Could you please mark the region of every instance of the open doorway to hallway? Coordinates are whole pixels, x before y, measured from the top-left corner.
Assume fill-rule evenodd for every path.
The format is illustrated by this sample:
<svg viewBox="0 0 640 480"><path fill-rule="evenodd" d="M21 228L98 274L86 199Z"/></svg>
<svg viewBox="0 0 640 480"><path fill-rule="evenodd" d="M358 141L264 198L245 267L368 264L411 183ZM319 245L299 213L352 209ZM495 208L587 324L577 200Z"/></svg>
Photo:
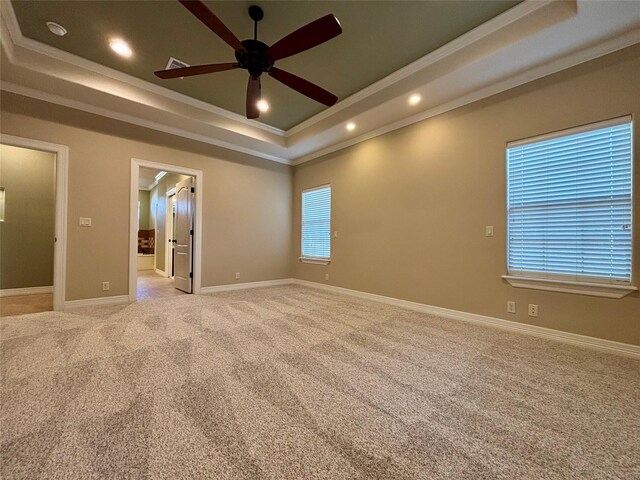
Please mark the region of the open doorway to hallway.
<svg viewBox="0 0 640 480"><path fill-rule="evenodd" d="M194 267L193 256L194 239L195 177L165 169L140 166L139 172L137 251L136 278L137 294L135 299L140 300L193 293L193 279Z"/></svg>
<svg viewBox="0 0 640 480"><path fill-rule="evenodd" d="M19 315L53 310L56 197L56 153L9 145L1 144L0 152L0 316Z"/></svg>

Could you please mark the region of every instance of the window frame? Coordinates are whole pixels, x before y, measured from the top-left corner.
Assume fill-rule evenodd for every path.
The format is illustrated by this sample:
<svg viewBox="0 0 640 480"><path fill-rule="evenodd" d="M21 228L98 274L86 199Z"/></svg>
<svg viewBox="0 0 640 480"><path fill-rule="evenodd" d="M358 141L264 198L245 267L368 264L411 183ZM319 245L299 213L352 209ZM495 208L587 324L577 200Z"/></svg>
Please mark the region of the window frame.
<svg viewBox="0 0 640 480"><path fill-rule="evenodd" d="M300 220L301 218L300 233L301 236L300 241L300 251L301 253L299 259L302 263L306 263L322 265L326 265L331 262L332 242L332 235L331 237L333 216L332 211L333 190L331 182L308 188L302 190L300 195L301 203L301 212ZM329 257L324 257L312 256L304 255L304 194L310 192L323 189L329 188L330 192L329 213L329 234L328 238L329 248Z"/></svg>
<svg viewBox="0 0 640 480"><path fill-rule="evenodd" d="M506 266L507 274L501 277L514 287L582 294L612 298L620 298L639 289L634 284L634 253L636 242L634 233L637 228L634 224L634 163L633 136L634 128L632 114L583 125L550 133L506 143L505 152L505 168L506 196L505 200L506 212ZM631 170L630 174L631 192L631 268L629 280L608 279L601 277L570 275L549 272L545 273L522 271L510 268L509 262L510 252L510 220L509 196L510 194L508 149L531 144L619 125L624 125L630 123L631 133Z"/></svg>

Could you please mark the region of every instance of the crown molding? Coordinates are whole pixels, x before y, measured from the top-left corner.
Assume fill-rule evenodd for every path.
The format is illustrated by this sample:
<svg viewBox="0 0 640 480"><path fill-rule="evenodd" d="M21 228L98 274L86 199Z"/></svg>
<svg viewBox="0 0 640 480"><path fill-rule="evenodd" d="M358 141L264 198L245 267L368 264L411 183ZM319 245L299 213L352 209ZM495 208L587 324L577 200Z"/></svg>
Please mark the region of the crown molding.
<svg viewBox="0 0 640 480"><path fill-rule="evenodd" d="M130 115L75 100L8 82L0 81L0 90L6 91L23 96L36 99L113 119L170 134L250 155L283 164L290 165L292 161L288 159L268 154L262 151L248 148L221 140L215 137L200 134Z"/></svg>
<svg viewBox="0 0 640 480"><path fill-rule="evenodd" d="M464 96L459 97L451 101L401 120L394 122L351 139L294 159L291 164L295 166L352 146L365 141L422 121L508 90L583 63L636 44L640 42L640 29L630 31L620 36L593 47L587 50L583 50L527 71L522 74L510 77L505 80L474 91Z"/></svg>

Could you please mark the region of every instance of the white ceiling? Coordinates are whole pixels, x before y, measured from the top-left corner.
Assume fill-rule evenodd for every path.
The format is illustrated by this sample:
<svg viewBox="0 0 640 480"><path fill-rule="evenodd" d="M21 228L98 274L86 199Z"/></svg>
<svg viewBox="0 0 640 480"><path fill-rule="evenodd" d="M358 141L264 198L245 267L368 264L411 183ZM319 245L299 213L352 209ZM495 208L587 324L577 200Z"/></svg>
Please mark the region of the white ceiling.
<svg viewBox="0 0 640 480"><path fill-rule="evenodd" d="M2 24L0 30L2 45L2 89L241 152L287 164L298 164L564 69L640 42L640 1L622 2L528 0L409 65L286 131L247 120L241 116L132 77L29 39L21 35L9 2L2 2ZM415 107L408 106L407 97L414 92L422 93L423 101ZM344 127L350 120L358 126L349 133Z"/></svg>
<svg viewBox="0 0 640 480"><path fill-rule="evenodd" d="M139 188L147 190L150 189L155 182L156 181L155 177L161 170L147 168L142 166L139 170Z"/></svg>

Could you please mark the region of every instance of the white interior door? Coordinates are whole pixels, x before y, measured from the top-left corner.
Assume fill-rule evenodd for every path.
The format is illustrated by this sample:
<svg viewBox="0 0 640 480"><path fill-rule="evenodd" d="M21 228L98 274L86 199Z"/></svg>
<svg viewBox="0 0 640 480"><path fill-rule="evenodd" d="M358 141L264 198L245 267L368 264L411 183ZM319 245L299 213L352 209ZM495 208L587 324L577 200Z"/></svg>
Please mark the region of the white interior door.
<svg viewBox="0 0 640 480"><path fill-rule="evenodd" d="M193 226L194 185L192 177L180 182L176 185L176 190L175 197L176 201L175 230L175 250L174 287L188 293L192 293L193 277L192 259L193 245Z"/></svg>

